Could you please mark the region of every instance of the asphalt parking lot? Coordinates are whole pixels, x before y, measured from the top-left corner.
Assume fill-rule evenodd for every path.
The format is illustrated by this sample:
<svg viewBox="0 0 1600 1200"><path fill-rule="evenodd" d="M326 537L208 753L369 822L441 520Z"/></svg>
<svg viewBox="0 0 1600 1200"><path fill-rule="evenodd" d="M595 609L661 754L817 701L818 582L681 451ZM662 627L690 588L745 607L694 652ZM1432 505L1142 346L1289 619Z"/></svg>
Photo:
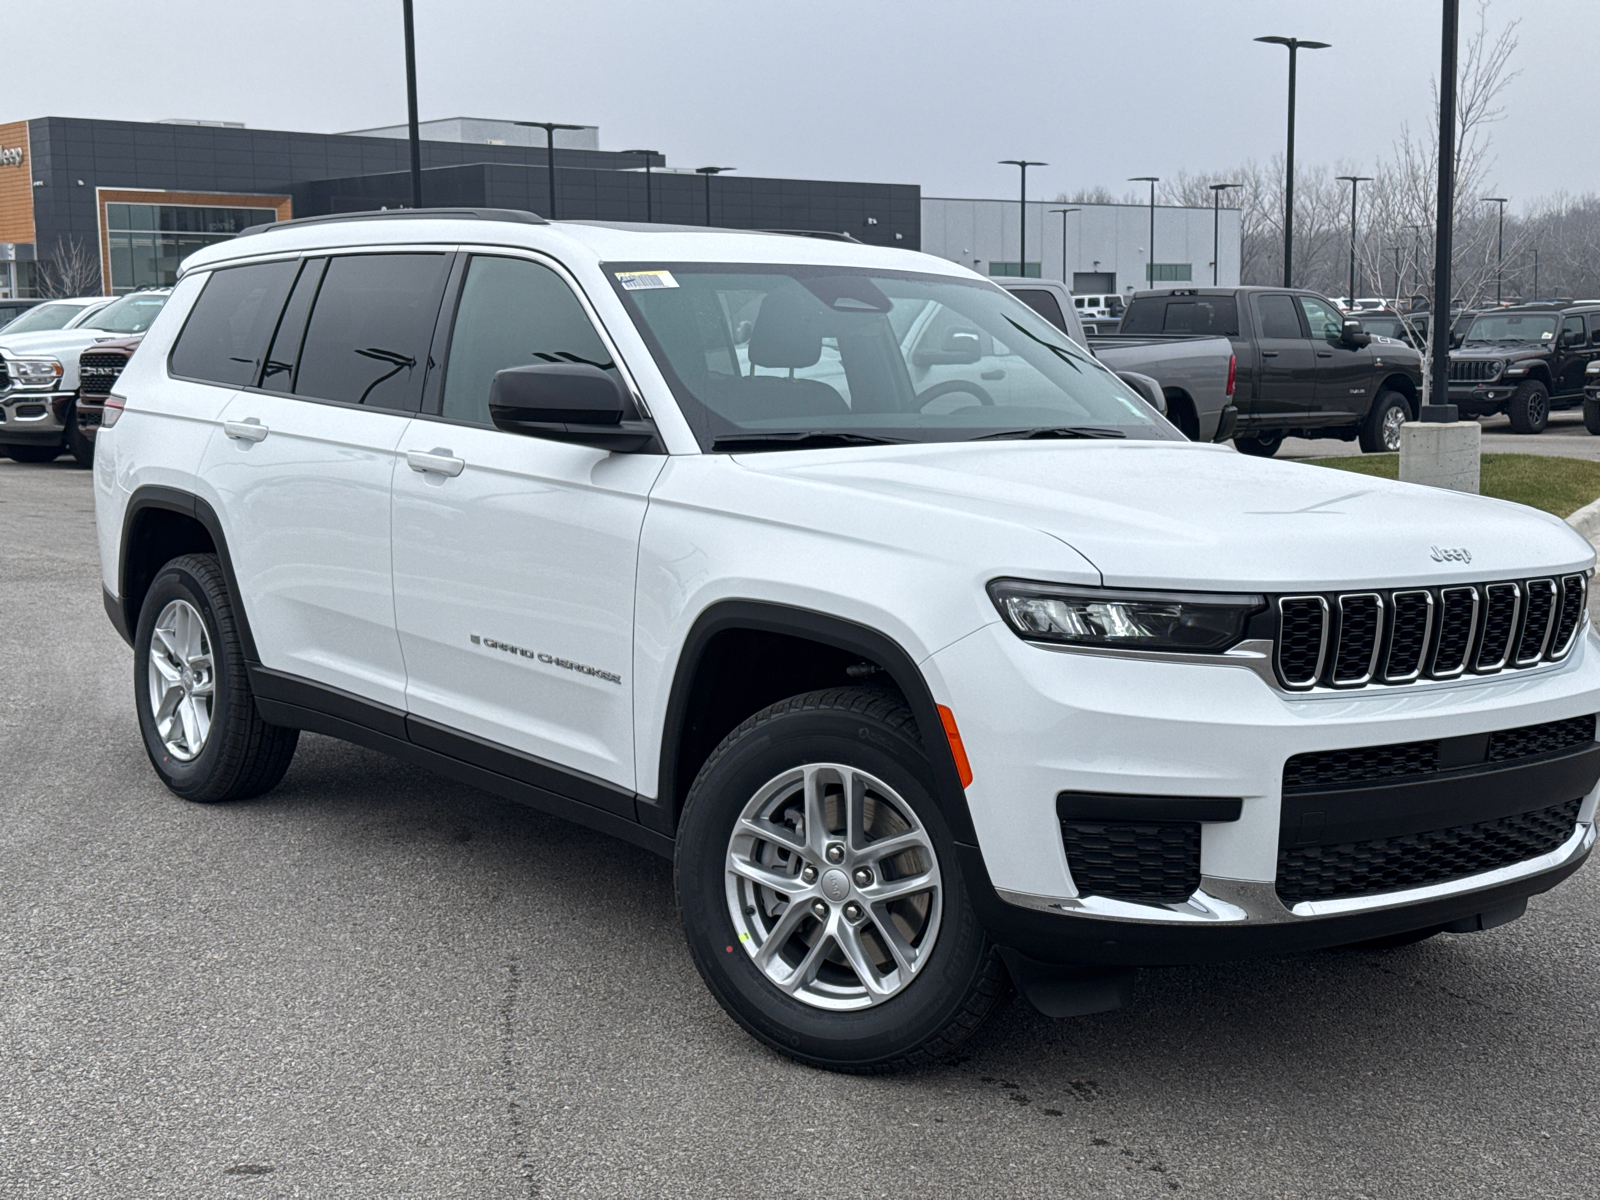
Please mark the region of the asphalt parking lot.
<svg viewBox="0 0 1600 1200"><path fill-rule="evenodd" d="M131 656L101 612L89 475L64 461L45 468L0 462L0 1196L8 1197L927 1197L1578 1197L1599 1194L1600 868L1591 865L1510 927L1383 952L1336 951L1271 961L1145 973L1131 1009L1058 1023L1015 1001L952 1062L909 1076L857 1079L799 1068L748 1040L702 988L679 936L668 864L641 851L335 741L307 736L283 786L260 800L220 808L185 805L159 787L139 745L131 700Z"/></svg>

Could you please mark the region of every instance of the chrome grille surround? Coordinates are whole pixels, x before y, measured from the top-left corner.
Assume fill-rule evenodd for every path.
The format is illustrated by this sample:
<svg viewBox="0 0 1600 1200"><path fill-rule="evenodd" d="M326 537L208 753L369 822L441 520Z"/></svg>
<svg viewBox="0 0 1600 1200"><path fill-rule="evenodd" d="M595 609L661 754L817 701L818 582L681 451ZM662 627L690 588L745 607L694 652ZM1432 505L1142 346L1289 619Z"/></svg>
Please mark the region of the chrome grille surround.
<svg viewBox="0 0 1600 1200"><path fill-rule="evenodd" d="M1571 575L1423 588L1287 595L1273 598L1278 619L1273 658L1277 684L1289 691L1347 690L1368 686L1462 679L1559 662L1570 653L1586 620L1587 575Z"/></svg>

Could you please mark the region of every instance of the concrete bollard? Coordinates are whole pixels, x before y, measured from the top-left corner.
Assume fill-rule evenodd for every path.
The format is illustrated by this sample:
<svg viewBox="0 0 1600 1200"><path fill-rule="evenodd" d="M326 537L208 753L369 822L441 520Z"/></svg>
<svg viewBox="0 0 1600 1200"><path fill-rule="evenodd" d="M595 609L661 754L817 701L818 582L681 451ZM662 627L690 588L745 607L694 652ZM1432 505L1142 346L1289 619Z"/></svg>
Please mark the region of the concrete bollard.
<svg viewBox="0 0 1600 1200"><path fill-rule="evenodd" d="M1399 458L1400 481L1427 485L1477 494L1480 490L1480 460L1481 426L1475 421L1458 421L1449 423L1408 422L1402 425Z"/></svg>

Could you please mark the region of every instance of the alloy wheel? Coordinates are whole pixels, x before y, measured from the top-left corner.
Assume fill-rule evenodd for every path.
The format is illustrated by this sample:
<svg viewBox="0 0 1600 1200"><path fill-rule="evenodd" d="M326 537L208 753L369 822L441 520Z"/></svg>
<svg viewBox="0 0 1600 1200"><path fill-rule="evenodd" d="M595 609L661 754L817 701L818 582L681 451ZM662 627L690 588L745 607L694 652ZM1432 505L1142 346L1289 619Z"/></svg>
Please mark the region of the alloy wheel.
<svg viewBox="0 0 1600 1200"><path fill-rule="evenodd" d="M733 830L726 855L726 900L738 941L758 968L777 989L811 1007L832 1010L866 1009L893 998L912 982L933 948L942 920L943 888L931 837L908 803L884 781L846 764L818 763L790 769L761 787L743 810Z"/></svg>
<svg viewBox="0 0 1600 1200"><path fill-rule="evenodd" d="M1382 420L1382 437L1385 448L1391 452L1398 452L1400 448L1402 427L1409 418L1407 413L1401 408L1397 406L1389 408L1384 414Z"/></svg>
<svg viewBox="0 0 1600 1200"><path fill-rule="evenodd" d="M215 673L211 643L201 614L189 603L180 599L169 602L159 615L153 627L149 649L148 684L151 708L157 733L168 752L181 761L191 761L201 753L211 730L215 690Z"/></svg>

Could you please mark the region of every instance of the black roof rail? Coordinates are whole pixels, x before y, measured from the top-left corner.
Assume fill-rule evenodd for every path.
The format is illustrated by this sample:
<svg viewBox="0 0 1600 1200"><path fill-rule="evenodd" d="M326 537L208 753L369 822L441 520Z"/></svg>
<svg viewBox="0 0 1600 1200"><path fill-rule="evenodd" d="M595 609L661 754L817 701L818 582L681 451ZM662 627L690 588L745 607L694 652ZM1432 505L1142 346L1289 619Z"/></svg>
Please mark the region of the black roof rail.
<svg viewBox="0 0 1600 1200"><path fill-rule="evenodd" d="M864 244L847 232L788 229L762 229L753 232L830 240L858 244Z"/></svg>
<svg viewBox="0 0 1600 1200"><path fill-rule="evenodd" d="M244 237L286 228L315 224L351 221L421 219L459 219L497 221L534 225L548 225L547 220L532 212L524 210L477 208L422 208L412 209L375 210L314 216L248 227L235 236Z"/></svg>

